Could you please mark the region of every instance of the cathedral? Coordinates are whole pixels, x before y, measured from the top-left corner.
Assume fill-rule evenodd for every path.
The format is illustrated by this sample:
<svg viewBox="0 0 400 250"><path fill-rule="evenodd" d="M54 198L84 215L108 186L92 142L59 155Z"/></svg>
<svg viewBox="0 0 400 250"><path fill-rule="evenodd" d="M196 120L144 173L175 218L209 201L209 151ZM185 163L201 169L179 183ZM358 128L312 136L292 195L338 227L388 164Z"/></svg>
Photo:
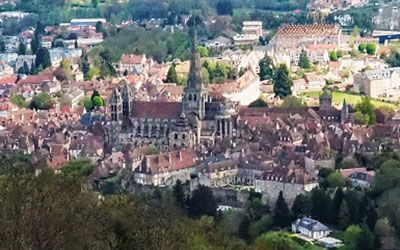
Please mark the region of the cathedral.
<svg viewBox="0 0 400 250"><path fill-rule="evenodd" d="M202 78L200 57L197 51L197 43L196 32L193 30L193 43L191 47L191 51L190 68L187 83L183 95L182 102L146 102L133 100L133 95L128 82L122 81L119 88L114 89L109 102L110 120L107 124L107 139L110 146L115 147L130 145L133 147L138 147L151 144L163 151L170 150L176 150L182 148L192 148L200 146L204 146L205 148L212 147L217 139L228 139L232 137L234 133L233 120L234 111L232 103L222 100L218 100L209 96L207 92Z"/></svg>

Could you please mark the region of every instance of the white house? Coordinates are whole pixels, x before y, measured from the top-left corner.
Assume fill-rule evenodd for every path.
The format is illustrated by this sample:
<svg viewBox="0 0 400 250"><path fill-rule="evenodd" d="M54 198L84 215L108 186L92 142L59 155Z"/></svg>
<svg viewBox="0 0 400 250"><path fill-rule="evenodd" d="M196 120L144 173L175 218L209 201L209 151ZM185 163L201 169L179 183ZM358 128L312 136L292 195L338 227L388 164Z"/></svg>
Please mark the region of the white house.
<svg viewBox="0 0 400 250"><path fill-rule="evenodd" d="M298 219L292 223L292 232L295 233L299 233L311 239L319 239L328 236L332 231L326 226L318 221L312 219L307 217L303 217L302 219Z"/></svg>

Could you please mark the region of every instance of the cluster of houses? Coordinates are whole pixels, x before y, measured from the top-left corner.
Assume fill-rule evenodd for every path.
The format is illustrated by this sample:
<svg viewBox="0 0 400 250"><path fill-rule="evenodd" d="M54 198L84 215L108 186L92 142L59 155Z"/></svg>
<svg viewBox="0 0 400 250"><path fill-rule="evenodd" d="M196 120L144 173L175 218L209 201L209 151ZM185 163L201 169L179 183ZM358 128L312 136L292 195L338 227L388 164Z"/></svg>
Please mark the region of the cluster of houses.
<svg viewBox="0 0 400 250"><path fill-rule="evenodd" d="M334 168L337 153L350 158L356 153L371 154L380 150L383 137L396 145L400 142L398 125L393 119L388 124L380 124L374 127L354 126L352 122L352 109L344 102L340 109L333 108L331 94L325 91L320 97L319 106L294 109L268 108L250 108L246 106L265 93L266 85L260 84L258 62L270 51L256 47L250 51L227 49L211 61L229 63L239 76L219 84L203 84L199 55L193 50L190 62L177 74L189 75L186 87L173 83L164 83L171 64L160 64L145 55L123 54L115 66L121 77L110 80L84 81L82 75L67 82L58 81L54 71L20 77L5 75L0 76L0 96L3 101L0 107L0 131L3 150L19 149L27 153L34 153L55 170L72 159L88 158L98 165L93 175L93 179L102 180L117 172L130 172L134 183L157 186L171 186L179 179L190 182L194 186L200 184L220 189L240 190L253 189L262 193L265 201L274 201L281 190L290 204L299 193L309 192L318 185L317 175L320 168ZM338 49L342 44L342 34L338 25L283 25L268 45L273 48L273 60L279 60L279 54L301 49ZM78 19L56 27L46 27L46 39L62 30L82 36L96 33L96 26L100 23L106 25L106 19ZM322 90L327 78L315 72L311 72L294 81L293 93ZM42 92L49 93L52 98L51 109L36 111L17 106L11 97L20 96L28 103L33 97ZM368 189L374 175L365 169L356 168L342 173L353 185ZM78 59L80 54L73 51L85 49L86 44L77 42L79 48L71 47L56 48L50 54L63 59L67 54L71 59L71 67L79 72ZM85 110L82 102L85 97L89 98L95 89L106 102L106 106L95 110ZM376 81L397 76L397 69L381 69L382 74L365 71L363 81ZM243 33L254 38L263 34L261 22L244 22ZM354 85L359 91L374 97L378 95L364 83ZM339 70L353 64L345 56L337 62ZM380 84L381 91L395 92L395 78L390 85ZM25 60L14 59L20 64L31 59L27 55ZM149 148L154 147L157 151L149 154ZM373 59L367 59L368 64L373 66ZM0 69L6 70L6 64L2 63ZM10 52L2 57L11 58Z"/></svg>
<svg viewBox="0 0 400 250"><path fill-rule="evenodd" d="M62 59L66 58L71 60L82 55L82 50L87 50L97 45L103 41L103 35L101 31L96 30L96 26L99 22L103 25L107 25L106 19L72 19L70 23L65 23L55 26L47 26L44 31L45 33L41 38L40 45L49 50L52 65L55 67L59 66ZM30 71L35 62L36 56L29 53L31 50L31 42L34 37L35 29L30 28L15 36L3 36L2 38L5 43L5 51L0 54L0 61L2 66L0 66L0 76L9 76L17 73L27 64L29 71ZM23 43L26 47L27 54L18 54L18 48Z"/></svg>

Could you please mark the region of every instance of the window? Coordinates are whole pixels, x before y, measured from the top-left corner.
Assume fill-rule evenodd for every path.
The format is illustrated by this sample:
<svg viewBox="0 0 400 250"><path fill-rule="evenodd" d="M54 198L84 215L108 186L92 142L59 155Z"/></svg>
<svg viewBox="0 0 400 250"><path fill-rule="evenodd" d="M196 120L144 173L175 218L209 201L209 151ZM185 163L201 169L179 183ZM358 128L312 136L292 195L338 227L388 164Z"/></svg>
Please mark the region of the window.
<svg viewBox="0 0 400 250"><path fill-rule="evenodd" d="M176 132L174 135L174 139L177 140L178 138L178 134Z"/></svg>

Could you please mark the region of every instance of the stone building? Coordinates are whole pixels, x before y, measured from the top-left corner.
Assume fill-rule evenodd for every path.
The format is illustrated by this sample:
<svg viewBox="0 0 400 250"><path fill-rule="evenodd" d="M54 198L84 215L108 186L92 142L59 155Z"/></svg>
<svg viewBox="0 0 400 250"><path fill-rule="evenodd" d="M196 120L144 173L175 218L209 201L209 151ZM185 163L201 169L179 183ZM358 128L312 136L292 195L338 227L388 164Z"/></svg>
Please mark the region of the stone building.
<svg viewBox="0 0 400 250"><path fill-rule="evenodd" d="M155 102L135 101L132 94L130 87L127 82L121 82L120 87L113 90L112 95L109 102L110 106L110 119L107 126L107 140L110 146L132 145L134 147L138 147L149 144L152 144L162 150L176 150L182 148L192 148L200 144L206 147L214 145L216 139L221 139L230 138L234 132L233 120L231 118L233 111L229 109L228 102L223 102L219 100L215 100L208 95L202 78L200 57L196 50L196 35L193 31L195 37L193 46L188 79L183 95L182 102Z"/></svg>
<svg viewBox="0 0 400 250"><path fill-rule="evenodd" d="M397 101L400 96L400 68L396 67L397 68L392 68L373 70L368 70L364 72L358 74L354 76L354 90L373 98L390 100L391 101Z"/></svg>
<svg viewBox="0 0 400 250"><path fill-rule="evenodd" d="M280 191L282 191L286 201L290 204L292 204L297 195L302 194L309 192L316 187L318 187L318 183L316 179L310 175L306 173L303 168L293 167L289 168L275 168L271 171L265 171L262 175L257 177L254 182L255 191L263 194L263 198L267 201L268 204L274 204L278 197Z"/></svg>

